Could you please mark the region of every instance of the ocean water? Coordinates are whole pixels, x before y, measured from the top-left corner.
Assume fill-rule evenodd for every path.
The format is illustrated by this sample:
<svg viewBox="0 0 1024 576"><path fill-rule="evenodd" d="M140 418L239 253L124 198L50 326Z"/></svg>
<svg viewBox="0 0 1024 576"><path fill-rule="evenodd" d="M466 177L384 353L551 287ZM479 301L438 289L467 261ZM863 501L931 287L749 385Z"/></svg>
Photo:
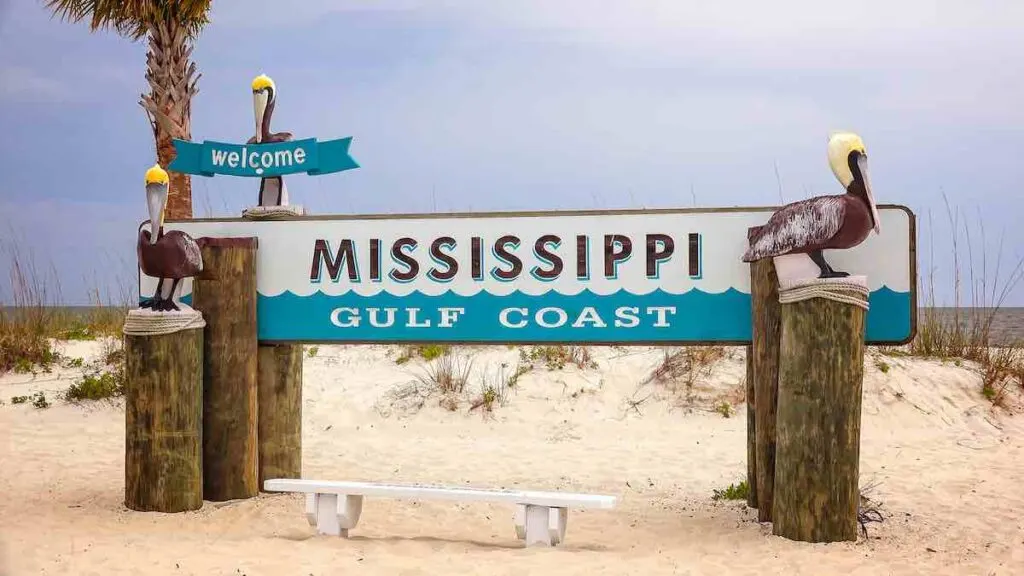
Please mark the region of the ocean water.
<svg viewBox="0 0 1024 576"><path fill-rule="evenodd" d="M1008 307L999 309L985 308L962 308L958 310L953 308L935 308L919 310L918 326L924 322L929 312L946 324L957 321L968 330L974 324L981 327L985 322L991 321L990 333L991 343L997 345L1024 344L1024 307Z"/></svg>

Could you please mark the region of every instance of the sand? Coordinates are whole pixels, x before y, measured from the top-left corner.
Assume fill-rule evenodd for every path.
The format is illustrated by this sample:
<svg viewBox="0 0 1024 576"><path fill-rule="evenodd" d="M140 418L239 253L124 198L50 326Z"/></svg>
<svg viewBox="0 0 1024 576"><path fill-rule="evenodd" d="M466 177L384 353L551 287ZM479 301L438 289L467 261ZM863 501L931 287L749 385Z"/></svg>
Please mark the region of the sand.
<svg viewBox="0 0 1024 576"><path fill-rule="evenodd" d="M735 347L692 385L638 384L662 361L663 350L652 348L592 348L597 368L549 370L540 365L523 376L505 404L488 414L464 403L453 413L430 397L420 407L393 394L425 371L422 359L396 365L399 349L381 346L323 347L305 360L303 476L322 479L442 483L465 486L594 492L621 497L616 510L570 512L566 542L557 548L524 548L514 533L510 505L369 499L351 539L317 536L304 519L300 495L268 494L244 501L206 504L201 511L171 515L128 511L123 505L124 411L119 401L70 404L57 397L82 371L67 367L34 376L10 374L0 378L0 431L3 451L0 478L0 574L292 575L365 574L718 574L1024 574L1024 419L1018 390L1008 396L1009 409L993 408L982 396L978 367L930 360L883 357L873 350L866 360L861 469L863 486L871 485L885 518L856 543L808 544L779 539L741 502L713 501L712 493L746 476L744 405L728 418L713 409L724 401L742 402L743 350ZM474 361L470 389L479 389L481 375L515 368L518 350L496 347L459 350ZM91 360L101 353L101 343L60 343L64 355ZM11 396L44 392L53 404L45 409L11 402Z"/></svg>

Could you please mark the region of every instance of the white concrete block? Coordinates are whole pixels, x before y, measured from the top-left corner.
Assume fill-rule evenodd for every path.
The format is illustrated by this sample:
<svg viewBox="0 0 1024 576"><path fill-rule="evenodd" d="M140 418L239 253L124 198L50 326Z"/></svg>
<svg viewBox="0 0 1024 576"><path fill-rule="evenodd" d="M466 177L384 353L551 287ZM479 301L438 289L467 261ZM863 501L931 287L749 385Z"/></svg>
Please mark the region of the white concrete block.
<svg viewBox="0 0 1024 576"><path fill-rule="evenodd" d="M337 515L339 526L346 531L356 527L361 514L363 502L363 496L355 495L339 495L337 501Z"/></svg>
<svg viewBox="0 0 1024 576"><path fill-rule="evenodd" d="M514 523L517 539L524 540L526 536L526 504L520 504L516 506L514 516Z"/></svg>
<svg viewBox="0 0 1024 576"><path fill-rule="evenodd" d="M318 493L306 493L305 513L308 523L312 526L317 526L317 509Z"/></svg>
<svg viewBox="0 0 1024 576"><path fill-rule="evenodd" d="M564 541L567 524L568 508L561 508L553 507L549 509L549 528L550 538L553 544L558 544Z"/></svg>
<svg viewBox="0 0 1024 576"><path fill-rule="evenodd" d="M342 527L339 520L338 507L339 494L318 494L316 502L316 524L318 533L323 534L346 537L348 536L348 530Z"/></svg>
<svg viewBox="0 0 1024 576"><path fill-rule="evenodd" d="M553 545L549 528L550 516L549 507L533 505L526 505L526 533L525 540L526 546L549 546Z"/></svg>

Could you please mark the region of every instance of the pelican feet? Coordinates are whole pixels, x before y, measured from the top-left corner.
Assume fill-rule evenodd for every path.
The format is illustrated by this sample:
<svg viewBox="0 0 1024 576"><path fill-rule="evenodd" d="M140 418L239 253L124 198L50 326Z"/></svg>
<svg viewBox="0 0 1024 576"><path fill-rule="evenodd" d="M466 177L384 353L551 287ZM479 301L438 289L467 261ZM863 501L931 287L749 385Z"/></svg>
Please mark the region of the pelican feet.
<svg viewBox="0 0 1024 576"><path fill-rule="evenodd" d="M154 311L180 311L180 308L175 304L173 300L169 299L165 300L160 300L153 308Z"/></svg>
<svg viewBox="0 0 1024 576"><path fill-rule="evenodd" d="M819 276L819 278L841 278L851 276L848 272L837 271L829 269L828 271L823 271Z"/></svg>
<svg viewBox="0 0 1024 576"><path fill-rule="evenodd" d="M818 266L820 271L819 278L838 278L847 277L850 275L848 272L836 271L825 261L822 253L819 249L808 254L812 261Z"/></svg>
<svg viewBox="0 0 1024 576"><path fill-rule="evenodd" d="M140 305L140 309L150 309L154 311L180 311L180 308L170 299L164 299L157 297L156 297L143 301Z"/></svg>

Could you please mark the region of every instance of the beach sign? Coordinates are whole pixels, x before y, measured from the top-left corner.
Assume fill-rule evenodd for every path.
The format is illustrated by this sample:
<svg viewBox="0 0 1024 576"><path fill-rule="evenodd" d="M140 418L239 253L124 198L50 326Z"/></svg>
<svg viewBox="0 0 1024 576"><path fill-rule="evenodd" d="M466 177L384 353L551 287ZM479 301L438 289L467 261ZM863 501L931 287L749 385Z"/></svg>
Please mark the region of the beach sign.
<svg viewBox="0 0 1024 576"><path fill-rule="evenodd" d="M164 222L165 230L181 230L194 237L257 237L258 340L266 342L373 343L445 342L449 343L746 344L751 341L750 265L742 261L748 228L764 224L775 208L675 209L497 213L308 216L276 221L218 218ZM826 252L831 263L867 277L870 307L866 318L866 341L870 344L903 344L914 337L917 305L916 285L915 216L905 206L879 205L880 230L852 249ZM151 294L156 281L140 273L140 294ZM184 280L183 301L189 300L192 280Z"/></svg>
<svg viewBox="0 0 1024 576"><path fill-rule="evenodd" d="M315 138L262 144L235 144L212 141L198 143L177 139L172 140L177 155L167 168L172 171L210 177L216 174L245 177L271 177L304 172L309 175L320 175L358 168L358 163L348 154L352 138L345 138L318 142Z"/></svg>

